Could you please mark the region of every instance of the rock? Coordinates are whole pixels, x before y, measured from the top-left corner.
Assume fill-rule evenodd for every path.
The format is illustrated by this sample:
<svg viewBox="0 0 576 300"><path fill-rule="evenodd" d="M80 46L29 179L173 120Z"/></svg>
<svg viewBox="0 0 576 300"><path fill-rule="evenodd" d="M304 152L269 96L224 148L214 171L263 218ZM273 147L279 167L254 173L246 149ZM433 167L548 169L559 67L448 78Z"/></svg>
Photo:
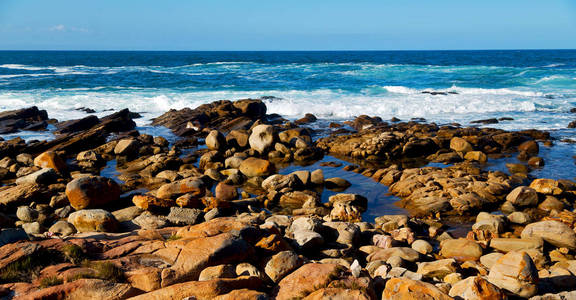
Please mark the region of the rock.
<svg viewBox="0 0 576 300"><path fill-rule="evenodd" d="M367 300L372 299L368 291L361 289L353 289L345 287L332 287L328 288L323 288L315 291L303 299L306 300L310 300L333 299L344 299Z"/></svg>
<svg viewBox="0 0 576 300"><path fill-rule="evenodd" d="M403 247L392 247L394 248L383 249L379 249L372 253L367 257L367 262L371 262L379 260L387 261L389 258L394 256L399 257L407 261L414 262L418 261L420 258L420 254L416 251L411 248Z"/></svg>
<svg viewBox="0 0 576 300"><path fill-rule="evenodd" d="M284 207L291 208L301 208L306 205L309 205L309 208L313 208L317 207L320 201L319 197L315 194L311 193L307 193L299 191L291 191L293 192L288 192L281 195L279 200L279 204Z"/></svg>
<svg viewBox="0 0 576 300"><path fill-rule="evenodd" d="M576 234L571 228L563 223L556 221L550 220L548 221L542 221L530 224L525 227L521 234L522 238L531 238L533 237L540 238L549 243L557 247L565 247L576 251Z"/></svg>
<svg viewBox="0 0 576 300"><path fill-rule="evenodd" d="M527 214L523 212L513 212L507 216L508 221L512 223L517 224L523 225L529 223L531 220L530 216Z"/></svg>
<svg viewBox="0 0 576 300"><path fill-rule="evenodd" d="M421 274L425 277L432 278L443 278L447 275L458 271L459 267L455 259L442 259L429 262L423 262L418 264L418 268L417 273Z"/></svg>
<svg viewBox="0 0 576 300"><path fill-rule="evenodd" d="M219 265L205 268L200 274L198 281L206 281L221 278L236 278L235 266L228 264L222 264L224 265Z"/></svg>
<svg viewBox="0 0 576 300"><path fill-rule="evenodd" d="M33 222L37 220L39 215L38 211L30 207L26 206L19 206L16 212L16 215L18 219L24 222Z"/></svg>
<svg viewBox="0 0 576 300"><path fill-rule="evenodd" d="M528 165L535 168L539 168L544 167L545 163L544 159L540 157L532 157L528 159Z"/></svg>
<svg viewBox="0 0 576 300"><path fill-rule="evenodd" d="M538 204L538 196L537 191L533 189L525 186L521 186L516 188L511 192L507 195L506 200L510 202L517 207L534 206Z"/></svg>
<svg viewBox="0 0 576 300"><path fill-rule="evenodd" d="M233 147L236 148L243 149L249 146L249 132L245 130L231 130L226 137L226 142L229 148Z"/></svg>
<svg viewBox="0 0 576 300"><path fill-rule="evenodd" d="M277 191L281 190L285 188L295 189L299 189L303 187L303 183L297 175L293 174L287 175L275 174L266 178L262 183L262 188L269 191Z"/></svg>
<svg viewBox="0 0 576 300"><path fill-rule="evenodd" d="M117 300L126 299L138 295L139 291L128 284L122 283L116 283L111 281L96 279L79 279L74 281L41 289L26 295L26 298L33 299L102 299Z"/></svg>
<svg viewBox="0 0 576 300"><path fill-rule="evenodd" d="M420 253L424 255L431 253L433 250L433 248L431 244L424 240L415 240L411 245L412 249L413 249Z"/></svg>
<svg viewBox="0 0 576 300"><path fill-rule="evenodd" d="M21 130L44 130L48 124L45 122L48 118L48 113L44 110L39 110L36 106L32 106L32 107L15 110L5 111L0 113L0 134L4 134L13 133L17 132Z"/></svg>
<svg viewBox="0 0 576 300"><path fill-rule="evenodd" d="M208 149L213 150L219 151L225 149L227 145L226 143L226 139L223 134L216 130L212 130L207 136L205 140L206 145Z"/></svg>
<svg viewBox="0 0 576 300"><path fill-rule="evenodd" d="M278 284L274 291L275 299L280 300L294 299L300 297L305 297L311 292L327 286L330 282L344 270L344 267L334 264L324 264L313 263L304 265L281 280Z"/></svg>
<svg viewBox="0 0 576 300"><path fill-rule="evenodd" d="M537 191L536 192L547 195L558 195L562 193L563 192L561 187L558 181L551 179L536 179L530 184L530 188L531 188Z"/></svg>
<svg viewBox="0 0 576 300"><path fill-rule="evenodd" d="M267 160L251 157L244 160L241 164L239 170L245 175L249 177L260 176L267 176L273 173L275 169L273 164Z"/></svg>
<svg viewBox="0 0 576 300"><path fill-rule="evenodd" d="M223 183L225 182L221 182L219 183L218 183L215 189L215 197L221 200L228 201L238 199L238 193L236 187Z"/></svg>
<svg viewBox="0 0 576 300"><path fill-rule="evenodd" d="M491 267L495 264L497 260L503 256L504 254L496 252L494 252L482 256L480 259L481 264L485 266L487 269L491 269Z"/></svg>
<svg viewBox="0 0 576 300"><path fill-rule="evenodd" d="M454 258L459 261L478 260L482 256L483 252L482 247L475 242L465 239L454 239L450 240L446 240L441 243L441 248L440 255L446 258Z"/></svg>
<svg viewBox="0 0 576 300"><path fill-rule="evenodd" d="M251 148L257 151L261 154L266 153L274 144L275 140L275 136L274 127L270 125L256 125L252 130L252 132L249 138L249 143Z"/></svg>
<svg viewBox="0 0 576 300"><path fill-rule="evenodd" d="M90 207L97 207L117 200L121 193L119 185L113 180L105 177L97 176L87 176L75 179L68 183L66 187L66 196L67 196L71 206L78 210Z"/></svg>
<svg viewBox="0 0 576 300"><path fill-rule="evenodd" d="M313 250L317 250L324 242L324 238L318 233L311 230L300 230L293 232L294 240L296 244L300 249L304 251Z"/></svg>
<svg viewBox="0 0 576 300"><path fill-rule="evenodd" d="M60 236L65 237L70 235L76 233L76 229L73 225L66 221L62 220L58 221L51 226L48 230L48 231L56 234Z"/></svg>
<svg viewBox="0 0 576 300"><path fill-rule="evenodd" d="M285 276L302 265L303 261L297 254L292 251L282 251L272 256L267 262L264 270L267 276L274 282L278 282Z"/></svg>
<svg viewBox="0 0 576 300"><path fill-rule="evenodd" d="M490 240L490 247L503 252L508 252L513 251L533 249L542 249L543 245L543 240L539 238L528 238L524 239L510 238L494 238Z"/></svg>
<svg viewBox="0 0 576 300"><path fill-rule="evenodd" d="M22 224L22 227L27 234L30 235L40 234L42 231L42 229L39 223L37 222L33 222L31 223L26 223Z"/></svg>
<svg viewBox="0 0 576 300"><path fill-rule="evenodd" d="M471 276L452 285L451 290L450 288L449 296L454 297L458 297L462 299L471 300L503 300L507 299L506 295L496 286L490 283L490 282L479 276Z"/></svg>
<svg viewBox="0 0 576 300"><path fill-rule="evenodd" d="M58 176L54 169L48 168L44 168L28 175L21 177L16 180L16 184L20 185L25 184L49 184L53 183L57 180Z"/></svg>
<svg viewBox="0 0 576 300"><path fill-rule="evenodd" d="M559 200L555 197L550 195L546 195L545 200L537 207L540 209L546 211L551 211L555 210L558 211L562 211L566 204Z"/></svg>
<svg viewBox="0 0 576 300"><path fill-rule="evenodd" d="M165 286L178 282L186 280L198 280L201 271L210 266L233 263L245 260L254 254L254 248L243 239L230 233L223 233L212 236L198 238L191 240L187 240L188 236L178 231L177 235L180 236L184 244L181 251L176 260L169 270L165 270L163 276L162 285ZM194 226L200 226L201 224Z"/></svg>
<svg viewBox="0 0 576 300"><path fill-rule="evenodd" d="M145 210L155 209L160 208L166 208L171 207L176 204L173 200L169 199L163 199L159 198L149 195L136 195L132 197L132 201L136 207Z"/></svg>
<svg viewBox="0 0 576 300"><path fill-rule="evenodd" d="M178 226L198 224L203 214L202 210L189 208L171 207L170 212L167 217L167 220L171 223Z"/></svg>
<svg viewBox="0 0 576 300"><path fill-rule="evenodd" d="M459 213L463 213L471 211L475 211L483 208L488 202L487 200L481 197L475 193L465 193L457 197L452 198L450 201L450 205Z"/></svg>
<svg viewBox="0 0 576 300"><path fill-rule="evenodd" d="M89 232L93 231L108 232L114 232L118 226L117 221L113 215L109 212L105 210L101 209L84 209L71 213L68 218L68 222L74 225L75 228L80 232Z"/></svg>
<svg viewBox="0 0 576 300"><path fill-rule="evenodd" d="M215 297L213 300L269 300L269 298L267 294L262 292L257 291L248 289L238 289L230 292L226 294Z"/></svg>
<svg viewBox="0 0 576 300"><path fill-rule="evenodd" d="M537 142L533 140L528 141L524 142L518 146L518 151L520 152L524 152L530 155L538 155L539 151L539 146Z"/></svg>
<svg viewBox="0 0 576 300"><path fill-rule="evenodd" d="M472 161L476 161L482 163L488 162L487 161L487 156L481 151L470 151L466 153L464 157L467 160Z"/></svg>
<svg viewBox="0 0 576 300"><path fill-rule="evenodd" d="M118 142L114 149L114 154L121 156L132 156L138 153L140 148L140 143L135 139L123 139L119 141Z"/></svg>
<svg viewBox="0 0 576 300"><path fill-rule="evenodd" d="M315 185L323 185L324 183L324 174L322 169L317 169L311 172L311 183L313 183Z"/></svg>
<svg viewBox="0 0 576 300"><path fill-rule="evenodd" d="M100 123L100 120L95 115L91 115L80 119L70 120L57 123L55 125L57 129L55 133L60 135L65 134L75 133L81 131L87 130Z"/></svg>
<svg viewBox="0 0 576 300"><path fill-rule="evenodd" d="M203 197L206 191L206 186L203 180L197 177L189 177L181 180L163 185L159 188L156 194L157 198L167 199L171 199L175 198L184 194L188 194L193 197L198 198Z"/></svg>
<svg viewBox="0 0 576 300"><path fill-rule="evenodd" d="M144 212L137 217L132 220L133 223L142 229L157 229L165 227L167 223L166 217L162 216L154 215L149 212Z"/></svg>
<svg viewBox="0 0 576 300"><path fill-rule="evenodd" d="M37 156L34 160L34 165L41 168L50 168L61 174L67 174L67 167L65 161L56 153L51 151L47 151Z"/></svg>
<svg viewBox="0 0 576 300"><path fill-rule="evenodd" d="M501 257L490 270L488 277L489 281L500 288L505 290L514 295L527 298L535 295L537 291L538 273L530 256L524 252L518 252L512 251Z"/></svg>
<svg viewBox="0 0 576 300"><path fill-rule="evenodd" d="M472 146L469 142L462 138L458 137L453 137L450 142L450 149L451 149L457 152L464 152L464 153L468 152L473 151L473 147Z"/></svg>
<svg viewBox="0 0 576 300"><path fill-rule="evenodd" d="M317 117L315 115L308 113L306 113L304 117L295 121L295 124L301 125L304 124L312 123L316 121L317 121Z"/></svg>
<svg viewBox="0 0 576 300"><path fill-rule="evenodd" d="M351 183L345 179L337 177L332 177L334 178L329 178L324 180L324 183L327 188L332 189L345 189L351 186Z"/></svg>
<svg viewBox="0 0 576 300"><path fill-rule="evenodd" d="M393 278L388 280L382 295L382 300L419 300L423 299L432 300L446 300L453 299L432 284L406 278Z"/></svg>
<svg viewBox="0 0 576 300"><path fill-rule="evenodd" d="M259 289L262 284L261 279L254 277L240 277L238 278L227 278L204 281L189 281L164 287L160 289L131 298L131 300L173 299L187 299L208 300L219 299L218 296L244 289L254 290ZM232 298L235 299L243 299L241 298Z"/></svg>

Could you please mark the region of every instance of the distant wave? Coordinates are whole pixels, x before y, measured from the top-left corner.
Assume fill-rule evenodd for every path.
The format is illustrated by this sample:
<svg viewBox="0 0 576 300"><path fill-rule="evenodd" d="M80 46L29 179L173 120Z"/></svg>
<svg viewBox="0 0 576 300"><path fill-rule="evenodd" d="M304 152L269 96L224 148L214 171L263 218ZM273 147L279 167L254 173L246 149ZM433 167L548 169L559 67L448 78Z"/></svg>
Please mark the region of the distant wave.
<svg viewBox="0 0 576 300"><path fill-rule="evenodd" d="M391 93L406 94L424 94L427 92L450 93L451 92L456 94L448 94L448 96L454 96L459 94L464 95L513 95L529 97L542 97L547 95L541 92L513 90L506 88L497 89L475 88L467 88L454 86L448 89L424 89L420 90L406 87L402 86L383 86L382 88Z"/></svg>

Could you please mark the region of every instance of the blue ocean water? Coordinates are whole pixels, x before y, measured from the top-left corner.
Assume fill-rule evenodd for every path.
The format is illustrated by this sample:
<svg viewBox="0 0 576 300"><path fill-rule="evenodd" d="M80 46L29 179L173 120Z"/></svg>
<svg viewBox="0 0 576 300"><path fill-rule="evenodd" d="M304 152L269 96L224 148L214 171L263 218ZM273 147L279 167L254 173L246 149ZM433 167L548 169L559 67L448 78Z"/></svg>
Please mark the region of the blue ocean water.
<svg viewBox="0 0 576 300"><path fill-rule="evenodd" d="M383 51L303 52L160 52L0 51L0 109L4 110L36 105L48 111L51 117L63 120L84 117L85 113L74 109L84 107L95 109L98 115L105 115L112 109L127 108L141 113L146 117L137 121L147 130L149 119L173 108L193 107L213 100L269 96L267 103L270 112L280 114L288 118L297 118L310 112L325 120L345 120L361 114L377 115L387 119L393 117L404 119L422 117L439 123L456 122L467 125L472 120L487 118L510 117L514 119L489 126L513 130L532 128L551 130L557 138L576 138L576 130L565 128L576 116L568 111L576 105L576 50L520 50L516 51ZM560 154L552 153L557 161L558 156L570 159L570 171L561 174L574 176L572 156L574 147L563 143ZM32 133L29 137L38 137L38 133ZM425 92L441 92L436 95Z"/></svg>

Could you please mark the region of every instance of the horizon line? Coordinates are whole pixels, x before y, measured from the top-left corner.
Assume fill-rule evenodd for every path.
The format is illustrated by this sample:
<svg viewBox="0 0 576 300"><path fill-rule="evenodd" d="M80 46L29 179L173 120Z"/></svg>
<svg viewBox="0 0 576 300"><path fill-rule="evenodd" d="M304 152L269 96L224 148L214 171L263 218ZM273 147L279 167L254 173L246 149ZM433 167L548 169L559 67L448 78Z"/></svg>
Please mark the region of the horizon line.
<svg viewBox="0 0 576 300"><path fill-rule="evenodd" d="M0 52L17 52L15 51L24 52L423 52L427 51L431 52L436 51L450 51L454 52L463 51L575 51L576 48L507 48L499 49L495 48L493 49L390 49L386 50L382 49L358 50L351 49L339 50L258 50L165 50L159 49L155 50L135 49L128 50L124 49L102 49L98 50L92 49L0 49Z"/></svg>

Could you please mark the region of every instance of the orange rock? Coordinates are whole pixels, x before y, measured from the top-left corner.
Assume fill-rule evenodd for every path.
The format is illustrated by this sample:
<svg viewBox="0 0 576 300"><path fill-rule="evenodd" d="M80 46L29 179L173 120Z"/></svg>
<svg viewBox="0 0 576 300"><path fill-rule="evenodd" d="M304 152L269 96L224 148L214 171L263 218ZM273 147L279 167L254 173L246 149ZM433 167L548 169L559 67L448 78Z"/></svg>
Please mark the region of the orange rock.
<svg viewBox="0 0 576 300"><path fill-rule="evenodd" d="M147 292L153 291L161 288L161 269L153 267L146 267L130 271L125 273L127 280L133 287L141 290Z"/></svg>
<svg viewBox="0 0 576 300"><path fill-rule="evenodd" d="M67 167L65 161L58 155L54 152L48 151L37 156L34 160L34 165L43 168L51 168L61 174L67 174Z"/></svg>
<svg viewBox="0 0 576 300"><path fill-rule="evenodd" d="M238 263L249 257L254 253L254 249L244 240L229 233L224 233L214 236L194 239L186 243L183 247L174 265L169 269L164 269L162 275L162 286L167 286L171 284L188 280L197 280L201 271L207 267L221 264L232 263Z"/></svg>
<svg viewBox="0 0 576 300"><path fill-rule="evenodd" d="M156 195L159 198L167 199L190 193L193 197L201 197L205 194L206 190L205 183L200 179L196 177L192 177L163 185L159 188Z"/></svg>
<svg viewBox="0 0 576 300"><path fill-rule="evenodd" d="M140 208L146 210L157 207L171 207L175 205L175 201L174 201L170 199L162 199L149 195L136 195L132 198L132 202L136 205L135 206Z"/></svg>
<svg viewBox="0 0 576 300"><path fill-rule="evenodd" d="M367 293L361 290L350 289L338 288L322 288L312 293L303 299L306 300L313 300L336 299L348 299L365 300L369 300L371 299Z"/></svg>
<svg viewBox="0 0 576 300"><path fill-rule="evenodd" d="M278 252L292 249L288 242L283 239L281 235L275 234L271 234L271 235L261 238L255 245L256 248L271 252Z"/></svg>
<svg viewBox="0 0 576 300"><path fill-rule="evenodd" d="M213 299L217 296L227 294L234 290L243 289L258 289L262 284L261 280L256 277L238 277L240 278L228 279L218 279L206 281L191 281L173 285L129 299L132 300L147 300L170 299L183 299L189 297L199 300L208 299Z"/></svg>
<svg viewBox="0 0 576 300"><path fill-rule="evenodd" d="M80 279L72 282L46 288L18 297L13 298L16 299L68 299L104 299L117 300L124 299L135 296L140 292L133 288L128 284L113 283L113 282L97 279Z"/></svg>
<svg viewBox="0 0 576 300"><path fill-rule="evenodd" d="M88 176L75 179L68 183L66 187L66 195L69 200L71 206L78 210L90 207L97 207L109 203L118 199L121 193L120 186L113 180L109 178L98 176Z"/></svg>
<svg viewBox="0 0 576 300"><path fill-rule="evenodd" d="M325 287L333 280L335 276L339 276L342 271L344 271L344 267L334 264L328 264L313 263L304 265L281 280L275 290L276 300L291 299L301 297L305 297L318 289Z"/></svg>
<svg viewBox="0 0 576 300"><path fill-rule="evenodd" d="M382 295L382 300L448 300L453 299L447 295L435 286L431 284L416 280L412 280L407 278L392 278L387 282Z"/></svg>
<svg viewBox="0 0 576 300"><path fill-rule="evenodd" d="M249 177L270 175L275 170L274 166L270 161L253 157L249 157L243 161L240 165L239 170L245 175Z"/></svg>
<svg viewBox="0 0 576 300"><path fill-rule="evenodd" d="M234 290L229 293L215 297L214 300L262 300L269 299L267 294L261 292L248 289L237 289L239 290Z"/></svg>
<svg viewBox="0 0 576 300"><path fill-rule="evenodd" d="M446 240L441 243L441 248L440 255L446 258L454 258L459 261L478 260L482 256L483 252L482 247L478 244L476 242L465 239L454 239L452 240Z"/></svg>
<svg viewBox="0 0 576 300"><path fill-rule="evenodd" d="M237 230L239 231L248 227L253 224L245 221L240 221L234 217L222 217L220 218L216 218L206 222L201 223L196 225L188 226L182 228L177 231L176 235L181 237L183 239L193 239L197 238L214 236L219 234L228 232L232 230Z"/></svg>
<svg viewBox="0 0 576 300"><path fill-rule="evenodd" d="M474 277L469 277L454 284L450 290L449 295L452 297L459 297L463 299L474 300L502 300L507 299L506 295L496 286L492 284L480 276Z"/></svg>

